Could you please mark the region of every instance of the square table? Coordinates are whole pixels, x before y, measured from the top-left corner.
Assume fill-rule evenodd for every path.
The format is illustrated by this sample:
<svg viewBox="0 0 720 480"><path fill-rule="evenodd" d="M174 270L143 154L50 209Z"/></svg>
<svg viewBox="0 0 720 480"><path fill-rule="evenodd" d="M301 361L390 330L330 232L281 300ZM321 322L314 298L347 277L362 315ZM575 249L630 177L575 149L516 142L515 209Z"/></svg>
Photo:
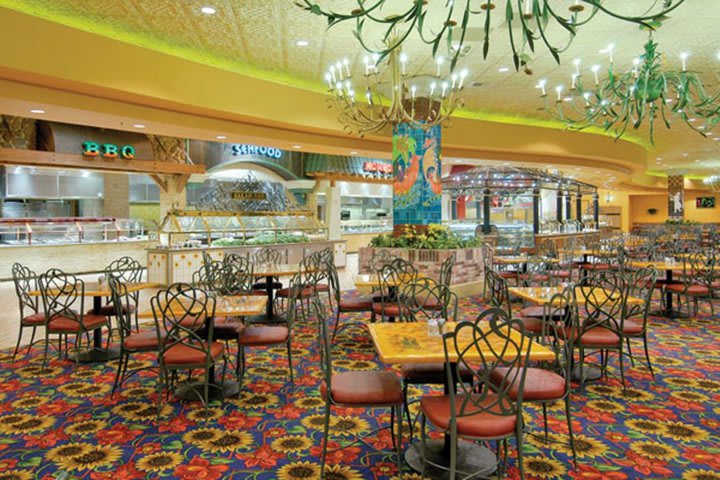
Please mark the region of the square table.
<svg viewBox="0 0 720 480"><path fill-rule="evenodd" d="M569 285L561 284L557 286L543 287L508 287L508 293L535 304L541 305L549 301L552 296L558 294L562 293L564 289ZM585 303L585 297L581 291L590 287L575 286L576 301L579 306ZM628 305L635 305L642 304L644 300L636 297L628 296L626 300ZM595 296L599 301L602 300L599 291Z"/></svg>
<svg viewBox="0 0 720 480"><path fill-rule="evenodd" d="M106 349L102 347L102 333L100 327L93 331L93 349L89 351L80 353L77 358L77 361L83 363L104 362L116 359L120 356L118 348L110 348ZM102 307L102 299L113 295L107 282L102 283L95 281L93 282L84 282L84 296L89 296L93 297L93 303L92 314L99 314ZM156 288L160 286L160 284L148 282L123 282L128 294L137 292L145 289ZM42 296L39 290L29 292L30 296Z"/></svg>
<svg viewBox="0 0 720 480"><path fill-rule="evenodd" d="M445 363L444 343L440 334L431 335L426 322L412 322L410 323L374 323L368 325L372 340L379 358L387 364L426 363ZM496 459L493 453L486 448L471 442L459 440L458 445L457 467L463 471L492 473L495 469ZM416 471L422 471L423 457L427 454L435 464L449 464L449 436L442 440L428 440L426 452L420 452L420 443L415 443L408 448L405 455L406 462ZM530 360L555 360L555 353L550 349L533 341L529 356ZM429 478L446 478L447 471L434 469L429 464L427 474ZM449 322L444 325L444 331L454 328L455 323ZM510 336L518 339L521 334L513 329ZM485 356L494 355L495 351L481 350ZM454 387L446 384L445 389L446 394ZM451 351L450 360L454 359ZM467 359L472 358L468 352ZM468 336L468 342L473 340Z"/></svg>
<svg viewBox="0 0 720 480"><path fill-rule="evenodd" d="M674 270L679 269L683 269L683 263L660 261L631 261L629 266L636 268L653 268L658 271L665 270L665 277L664 284L682 284L682 282L675 281L673 277ZM666 291L666 300L664 309L652 313L670 318L681 318L686 316L679 311L673 308L673 300L671 291Z"/></svg>
<svg viewBox="0 0 720 480"><path fill-rule="evenodd" d="M273 279L277 277L292 276L300 272L301 264L256 264L253 269L253 275L256 277L265 277L266 285L266 292L268 301L266 307L266 312L264 316L260 315L253 318L248 318L248 323L274 323L279 321L275 316L274 307L274 291L272 287ZM309 271L306 266L305 271Z"/></svg>

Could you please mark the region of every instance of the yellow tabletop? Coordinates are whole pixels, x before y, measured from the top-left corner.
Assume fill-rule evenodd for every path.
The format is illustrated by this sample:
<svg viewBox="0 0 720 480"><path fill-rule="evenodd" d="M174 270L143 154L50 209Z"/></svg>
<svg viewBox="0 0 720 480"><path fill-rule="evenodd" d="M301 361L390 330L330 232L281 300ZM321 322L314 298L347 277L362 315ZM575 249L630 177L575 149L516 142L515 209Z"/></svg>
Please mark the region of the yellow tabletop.
<svg viewBox="0 0 720 480"><path fill-rule="evenodd" d="M560 286L542 287L508 287L508 292L513 295L535 304L541 305L549 301L552 296L561 293L567 285L558 285ZM589 287L584 287L576 286L576 302L581 305L585 302L585 297L579 289L586 289ZM643 304L643 300L636 297L627 297L627 305ZM595 297L598 301L602 301L601 295L603 290L596 290Z"/></svg>
<svg viewBox="0 0 720 480"><path fill-rule="evenodd" d="M286 276L290 276L294 275L300 271L300 264L274 264L270 265L255 265L252 273L256 276L264 276L262 277L270 276L275 277Z"/></svg>
<svg viewBox="0 0 720 480"><path fill-rule="evenodd" d="M529 257L519 256L496 256L493 260L495 264L522 264L528 262ZM555 258L542 258L543 263L551 263L555 264L559 263L559 259Z"/></svg>
<svg viewBox="0 0 720 480"><path fill-rule="evenodd" d="M85 282L84 296L107 296L111 296L112 294L108 283L104 282L101 288L98 282ZM128 282L122 284L127 288L127 292L131 293L150 288L157 288L161 287L161 284L148 282ZM40 290L36 290L29 292L29 295L34 296L40 296L41 294ZM50 289L50 291L53 295L57 294L57 290Z"/></svg>
<svg viewBox="0 0 720 480"><path fill-rule="evenodd" d="M245 316L258 315L264 313L267 305L268 298L265 296L259 296L241 295L239 296L222 296L216 297L215 314L216 317L224 317ZM153 311L150 309L139 313L139 318L153 318ZM174 313L181 314L185 311L180 308Z"/></svg>
<svg viewBox="0 0 720 480"><path fill-rule="evenodd" d="M560 253L564 254L568 255L567 254L575 256L582 255L591 255L594 253L592 249L576 249L571 251L569 250L560 250Z"/></svg>
<svg viewBox="0 0 720 480"><path fill-rule="evenodd" d="M376 274L359 274L354 276L354 282L356 287L380 287L380 283L379 278ZM391 286L396 287L406 283L408 283L402 279L388 278L388 285ZM416 278L422 278L425 276L419 273ZM408 277L408 281L410 280Z"/></svg>
<svg viewBox="0 0 720 480"><path fill-rule="evenodd" d="M428 326L425 322L414 322L412 323L373 323L368 325L374 345L380 359L387 364L426 363L444 363L445 355L442 337L429 335ZM530 360L554 360L555 356L554 352L546 347L534 342L530 354ZM500 350L498 346L492 351L483 349L482 354L488 356L493 355ZM520 332L512 330L510 335L514 338L520 338ZM455 323L449 323L444 326L445 332L454 327ZM450 355L451 361L456 359L456 355ZM468 335L467 344L473 339ZM502 339L497 337L498 345ZM467 355L468 360L473 358ZM479 354L476 359L480 360ZM514 355L512 351L509 355Z"/></svg>
<svg viewBox="0 0 720 480"><path fill-rule="evenodd" d="M683 267L682 262L668 263L664 261L631 261L629 266L636 268L645 268L649 267L654 268L658 270L667 270L682 269Z"/></svg>

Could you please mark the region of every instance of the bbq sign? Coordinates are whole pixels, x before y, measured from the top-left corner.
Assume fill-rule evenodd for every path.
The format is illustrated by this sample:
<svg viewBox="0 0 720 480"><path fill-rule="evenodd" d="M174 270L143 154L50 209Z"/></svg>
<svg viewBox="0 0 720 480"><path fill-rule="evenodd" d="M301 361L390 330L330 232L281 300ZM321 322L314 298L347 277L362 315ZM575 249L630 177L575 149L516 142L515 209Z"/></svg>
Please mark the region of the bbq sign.
<svg viewBox="0 0 720 480"><path fill-rule="evenodd" d="M94 142L87 141L82 143L82 152L83 156L92 157L102 156L103 158L114 159L119 157L123 159L131 160L135 158L135 150L133 146L129 145L119 146L107 143L105 144L101 144Z"/></svg>

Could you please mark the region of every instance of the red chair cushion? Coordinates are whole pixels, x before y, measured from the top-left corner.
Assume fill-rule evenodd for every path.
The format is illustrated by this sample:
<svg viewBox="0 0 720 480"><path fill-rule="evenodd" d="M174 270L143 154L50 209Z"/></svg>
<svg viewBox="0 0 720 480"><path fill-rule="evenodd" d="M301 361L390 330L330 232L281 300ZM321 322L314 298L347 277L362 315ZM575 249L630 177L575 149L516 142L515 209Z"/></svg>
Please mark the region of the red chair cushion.
<svg viewBox="0 0 720 480"><path fill-rule="evenodd" d="M329 290L329 285L325 284L318 284L315 286L315 290L318 292L328 292Z"/></svg>
<svg viewBox="0 0 720 480"><path fill-rule="evenodd" d="M703 285L691 285L687 288L687 292L685 285L681 284L669 284L671 285L666 285L665 290L678 293L686 293L689 295L709 295L710 289Z"/></svg>
<svg viewBox="0 0 720 480"><path fill-rule="evenodd" d="M157 332L154 330L148 330L139 332L133 333L126 337L123 346L126 350L133 351L143 351L158 350L158 343Z"/></svg>
<svg viewBox="0 0 720 480"><path fill-rule="evenodd" d="M632 320L626 320L623 324L623 333L632 335L634 334L638 334L642 333L643 329L643 324Z"/></svg>
<svg viewBox="0 0 720 480"><path fill-rule="evenodd" d="M368 311L372 310L373 306L373 298L370 296L352 296L354 297L341 298L339 305L340 312L364 311Z"/></svg>
<svg viewBox="0 0 720 480"><path fill-rule="evenodd" d="M501 278L506 279L515 279L518 277L518 273L513 271L500 271L496 272Z"/></svg>
<svg viewBox="0 0 720 480"><path fill-rule="evenodd" d="M403 403L402 387L399 379L395 373L386 371L360 371L356 372L344 372L331 375L331 394L334 402L344 405L398 405ZM326 399L327 388L324 382L321 386L321 395Z"/></svg>
<svg viewBox="0 0 720 480"><path fill-rule="evenodd" d="M264 326L247 326L240 332L238 340L239 344L245 346L252 346L273 345L287 342L289 335L289 329L285 326Z"/></svg>
<svg viewBox="0 0 720 480"><path fill-rule="evenodd" d="M531 332L535 334L542 334L543 330L543 324L544 322L542 318L534 317L522 317L518 319L522 322L525 332ZM551 327L548 327L548 333L552 332Z"/></svg>
<svg viewBox="0 0 720 480"><path fill-rule="evenodd" d="M56 316L51 319L49 323L49 332L68 333L76 333L82 331L80 323L76 320L66 317ZM106 316L95 315L84 315L82 320L85 330L94 330L108 324Z"/></svg>
<svg viewBox="0 0 720 480"><path fill-rule="evenodd" d="M447 379L444 367L444 363L419 363L415 364L401 364L401 375L406 383L423 384L445 384ZM462 380L468 382L473 380L473 372L464 365L459 371L459 375Z"/></svg>
<svg viewBox="0 0 720 480"><path fill-rule="evenodd" d="M570 278L571 276L571 272L567 270L551 270L549 273L551 276L561 278Z"/></svg>
<svg viewBox="0 0 720 480"><path fill-rule="evenodd" d="M184 344L175 344L163 352L163 360L166 366L203 365L206 360L206 352L189 346ZM210 355L214 361L223 355L224 345L220 342L214 342L210 344ZM202 349L207 349L207 345L202 345Z"/></svg>
<svg viewBox="0 0 720 480"><path fill-rule="evenodd" d="M27 316L22 319L22 324L27 325L43 325L45 321L45 315L43 312L32 314Z"/></svg>
<svg viewBox="0 0 720 480"><path fill-rule="evenodd" d="M516 415L501 416L496 407L491 407L494 412L488 411L457 418L457 431L459 435L480 438L490 438L501 437L514 434L516 426ZM432 424L442 429L448 430L452 414L450 408L450 396L445 396L426 395L421 398L420 406L423 413ZM489 393L487 398L483 400L481 404L487 407L496 401L497 397ZM463 396L459 394L456 398L456 413L459 413L463 402Z"/></svg>
<svg viewBox="0 0 720 480"><path fill-rule="evenodd" d="M598 271L599 270L606 270L610 269L610 265L606 263L588 263L584 264L581 264L580 267L581 269Z"/></svg>
<svg viewBox="0 0 720 480"><path fill-rule="evenodd" d="M523 400L531 401L550 400L558 399L564 397L566 386L565 379L561 376L553 372L544 369L536 368L527 368L523 394ZM491 372L490 377L491 381L497 385L501 383L507 374L509 368L497 368ZM517 399L520 376L515 376L514 372L509 375L509 378L514 379L513 383L510 387L509 394L511 398Z"/></svg>
<svg viewBox="0 0 720 480"><path fill-rule="evenodd" d="M307 287L309 288L303 288L300 292L300 298L307 298L312 296L315 292L313 288ZM282 298L288 298L290 294L290 288L283 288L277 291L276 296Z"/></svg>

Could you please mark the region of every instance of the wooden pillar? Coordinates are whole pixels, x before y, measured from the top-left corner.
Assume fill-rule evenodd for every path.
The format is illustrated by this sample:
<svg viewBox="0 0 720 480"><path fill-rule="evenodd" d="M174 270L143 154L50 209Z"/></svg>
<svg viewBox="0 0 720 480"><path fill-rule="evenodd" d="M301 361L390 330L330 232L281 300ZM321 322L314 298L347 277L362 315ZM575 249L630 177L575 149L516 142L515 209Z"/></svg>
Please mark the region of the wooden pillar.
<svg viewBox="0 0 720 480"><path fill-rule="evenodd" d="M151 178L157 183L160 188L160 221L164 218L166 214L173 210L182 210L186 208L187 204L186 191L186 185L190 175L151 175Z"/></svg>

